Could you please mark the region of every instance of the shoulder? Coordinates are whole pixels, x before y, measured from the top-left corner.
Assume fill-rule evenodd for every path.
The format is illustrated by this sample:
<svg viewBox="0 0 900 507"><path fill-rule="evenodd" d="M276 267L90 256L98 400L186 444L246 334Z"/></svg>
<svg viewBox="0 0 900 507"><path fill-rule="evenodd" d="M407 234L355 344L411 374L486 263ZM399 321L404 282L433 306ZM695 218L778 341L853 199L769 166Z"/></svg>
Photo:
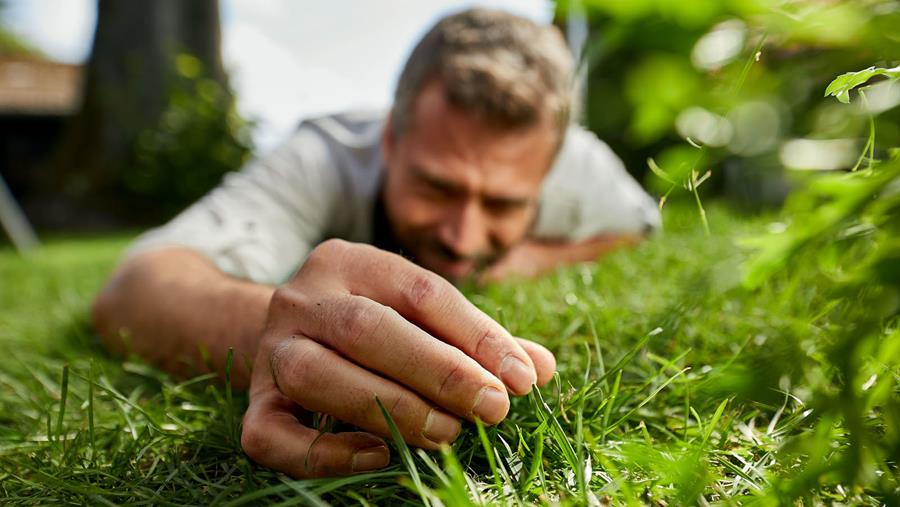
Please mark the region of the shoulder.
<svg viewBox="0 0 900 507"><path fill-rule="evenodd" d="M315 135L319 136L323 142L338 149L357 150L366 150L378 145L386 116L386 112L379 110L359 110L308 118L299 123L294 136Z"/></svg>
<svg viewBox="0 0 900 507"><path fill-rule="evenodd" d="M555 160L549 176L566 177L573 177L577 175L598 178L620 177L628 174L621 160L606 143L601 140L593 133L578 125L573 125L568 128L565 139Z"/></svg>
<svg viewBox="0 0 900 507"><path fill-rule="evenodd" d="M388 112L381 110L357 110L305 119L298 126L289 142L292 151L298 153L313 166L313 172L326 173L317 177L331 180L340 201L339 210L328 233L334 236L356 241L367 241L370 235L371 209L383 175L383 163L381 151L381 139ZM311 169L300 170L305 173Z"/></svg>
<svg viewBox="0 0 900 507"><path fill-rule="evenodd" d="M545 180L541 196L541 211L535 230L535 235L579 239L607 232L641 232L659 227L659 215L655 202L629 173L621 160L606 143L597 138L595 134L579 126L571 126L550 171Z"/></svg>
<svg viewBox="0 0 900 507"><path fill-rule="evenodd" d="M347 190L352 191L362 185L369 185L380 177L380 142L387 112L375 110L359 110L308 118L300 122L290 138L282 145L282 149L291 157L330 171L341 178Z"/></svg>

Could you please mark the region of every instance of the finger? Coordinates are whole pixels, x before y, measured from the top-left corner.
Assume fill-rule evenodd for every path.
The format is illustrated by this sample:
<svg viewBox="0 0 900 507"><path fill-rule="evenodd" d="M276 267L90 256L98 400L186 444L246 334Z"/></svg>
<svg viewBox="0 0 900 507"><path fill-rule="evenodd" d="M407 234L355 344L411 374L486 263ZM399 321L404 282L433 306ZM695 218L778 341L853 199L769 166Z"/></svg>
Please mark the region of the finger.
<svg viewBox="0 0 900 507"><path fill-rule="evenodd" d="M489 424L495 424L505 416L509 408L509 400L503 383L460 349L436 339L404 318L393 309L361 296L341 295L331 299L317 300L315 304L306 303L301 306L303 333L366 368L380 373L413 390L446 410L472 421L476 416Z"/></svg>
<svg viewBox="0 0 900 507"><path fill-rule="evenodd" d="M272 354L272 370L275 383L283 394L307 410L325 413L383 437L390 436L389 427L376 401L377 396L386 408L406 442L419 447L438 449L441 443L451 442L457 437L461 428L459 420L434 406L415 393L367 370L342 357L337 353L306 337L297 337L282 343Z"/></svg>
<svg viewBox="0 0 900 507"><path fill-rule="evenodd" d="M389 464L390 454L385 442L371 434L362 432L323 433L300 424L291 412L293 403L276 391L269 391L261 397L255 397L244 416L241 443L246 454L256 463L286 473L295 478L323 477L364 472L381 468Z"/></svg>
<svg viewBox="0 0 900 507"><path fill-rule="evenodd" d="M369 298L392 308L436 337L459 348L500 379L513 394L527 394L537 379L535 369L530 357L516 340L501 326L471 303L450 283L436 274L426 270L399 256L371 246L332 241L322 254L337 257L343 281L351 293Z"/></svg>
<svg viewBox="0 0 900 507"><path fill-rule="evenodd" d="M556 370L556 362L554 354L543 346L535 342L525 339L516 337L518 342L529 355L534 363L537 375L537 386L541 387L547 384L552 378Z"/></svg>

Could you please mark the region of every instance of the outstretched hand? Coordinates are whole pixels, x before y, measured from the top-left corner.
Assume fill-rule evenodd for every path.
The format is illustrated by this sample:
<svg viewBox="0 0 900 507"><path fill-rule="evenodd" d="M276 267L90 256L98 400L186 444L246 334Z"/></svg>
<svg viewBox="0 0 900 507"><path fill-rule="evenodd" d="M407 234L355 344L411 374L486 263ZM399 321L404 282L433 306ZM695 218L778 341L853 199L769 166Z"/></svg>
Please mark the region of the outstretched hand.
<svg viewBox="0 0 900 507"><path fill-rule="evenodd" d="M275 292L270 303L267 324L256 357L250 387L250 405L243 420L242 445L249 457L258 463L299 478L348 474L381 468L389 463L389 452L382 438L391 434L375 400L377 396L387 408L404 439L411 445L433 450L459 436L461 419L496 424L507 415L510 395L526 395L534 384L544 385L556 370L553 354L536 343L512 337L504 328L475 307L446 280L398 256L366 245L329 240L315 249L293 279ZM327 434L302 423L309 411L324 413L366 431Z"/></svg>

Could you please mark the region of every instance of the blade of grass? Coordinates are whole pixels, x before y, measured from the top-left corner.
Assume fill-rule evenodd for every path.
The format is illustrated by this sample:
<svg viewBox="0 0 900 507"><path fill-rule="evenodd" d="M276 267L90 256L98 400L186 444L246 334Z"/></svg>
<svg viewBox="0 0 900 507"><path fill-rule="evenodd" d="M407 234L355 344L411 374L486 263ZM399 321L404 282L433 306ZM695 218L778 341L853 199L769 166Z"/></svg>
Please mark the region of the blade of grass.
<svg viewBox="0 0 900 507"><path fill-rule="evenodd" d="M61 375L60 392L60 403L55 433L58 441L60 436L63 434L63 426L66 409L68 393L69 375L69 365L67 364L63 366ZM61 445L65 448L65 437L61 441Z"/></svg>
<svg viewBox="0 0 900 507"><path fill-rule="evenodd" d="M95 369L93 358L91 358L89 365L88 396L88 407L89 431L91 455L91 463L95 462L97 453L96 442L95 417L94 394L94 367Z"/></svg>
<svg viewBox="0 0 900 507"><path fill-rule="evenodd" d="M441 449L446 475L449 480L448 486L449 488L447 502L450 505L465 507L482 504L480 496L461 466L454 453L451 447L444 445ZM472 501L472 496L477 500L477 504Z"/></svg>
<svg viewBox="0 0 900 507"><path fill-rule="evenodd" d="M595 322L591 313L586 313L592 338L598 361L598 370L601 378L605 377L606 372L604 359L597 331ZM604 382L604 386L608 389L608 382Z"/></svg>
<svg viewBox="0 0 900 507"><path fill-rule="evenodd" d="M706 447L706 446L722 415L726 407L730 401L730 399L724 399L718 406L709 423L708 424L701 443L701 447Z"/></svg>
<svg viewBox="0 0 900 507"><path fill-rule="evenodd" d="M240 436L237 431L237 426L235 423L236 415L235 415L231 375L233 370L234 349L229 347L226 358L225 373L225 405L224 410L225 422L227 433L236 447L240 450Z"/></svg>
<svg viewBox="0 0 900 507"><path fill-rule="evenodd" d="M483 424L480 419L476 417L475 422L479 439L486 456L490 470L492 474L496 490L498 495L503 495L503 488L500 474L498 470L497 463L494 453Z"/></svg>
<svg viewBox="0 0 900 507"><path fill-rule="evenodd" d="M302 502L304 505L308 505L316 507L329 507L330 504L324 501L316 494L304 487L300 481L284 481L291 489L298 494L297 501L293 503L283 503L279 505L295 505Z"/></svg>
<svg viewBox="0 0 900 507"><path fill-rule="evenodd" d="M605 407L601 424L601 443L605 443L608 434L609 422L612 410L619 392L622 376L622 372L620 369L613 384L612 390L609 396L605 401Z"/></svg>
<svg viewBox="0 0 900 507"><path fill-rule="evenodd" d="M629 418L632 415L648 403L660 392L679 376L690 369L690 367L686 367L670 377L646 397L637 405L620 418L609 427L605 428L604 434L607 434Z"/></svg>
<svg viewBox="0 0 900 507"><path fill-rule="evenodd" d="M535 432L535 442L531 465L524 481L521 482L523 490L528 491L531 489L531 484L538 475L539 471L543 465L542 461L544 444L544 430L542 429Z"/></svg>
<svg viewBox="0 0 900 507"><path fill-rule="evenodd" d="M431 502L427 494L412 455L398 428L386 408L377 396L375 400L382 414L385 419L403 464L410 476L417 492L421 499L423 504L427 507L431 507Z"/></svg>
<svg viewBox="0 0 900 507"><path fill-rule="evenodd" d="M548 423L551 439L556 443L572 471L576 473L579 467L577 454L570 441L568 434L563 428L550 407L544 400L539 390L536 389L531 392L538 408L538 413L541 418Z"/></svg>

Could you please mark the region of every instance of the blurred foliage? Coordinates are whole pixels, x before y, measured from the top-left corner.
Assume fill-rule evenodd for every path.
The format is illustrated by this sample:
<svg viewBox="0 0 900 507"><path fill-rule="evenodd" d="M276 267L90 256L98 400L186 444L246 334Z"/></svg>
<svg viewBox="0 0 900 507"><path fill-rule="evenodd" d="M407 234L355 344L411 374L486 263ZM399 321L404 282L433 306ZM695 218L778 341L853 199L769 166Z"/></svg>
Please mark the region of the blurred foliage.
<svg viewBox="0 0 900 507"><path fill-rule="evenodd" d="M23 41L17 36L9 31L4 27L0 25L0 55L23 56L32 56L36 55L40 56L40 52Z"/></svg>
<svg viewBox="0 0 900 507"><path fill-rule="evenodd" d="M0 0L0 56L10 55L13 56L41 56L40 52L25 41L6 26L4 21L9 5L8 1Z"/></svg>
<svg viewBox="0 0 900 507"><path fill-rule="evenodd" d="M583 10L592 31L583 57L588 73L584 121L623 158L629 170L639 178L649 175L648 186L662 195L671 184L648 173L647 159L653 157L666 173L703 174L712 169L711 189L730 188L735 196L755 205L780 203L790 185L783 168L816 169L814 161L784 153L793 139L844 140L841 153L854 152L866 133L870 109L888 109L877 118L880 146L900 145L900 112L897 86L879 91L879 104L849 108L820 100L829 81L844 70L874 65L894 67L900 54L900 2L893 0L830 1L826 0L732 0L713 2L702 0L562 0L557 4L560 16Z"/></svg>
<svg viewBox="0 0 900 507"><path fill-rule="evenodd" d="M822 176L791 197L785 210L789 223L782 231L747 241L760 250L746 268L745 285L754 289L767 283L790 285L798 266L815 266L829 294L822 304L822 317L837 323L818 336L810 337L781 360L791 362L811 388L814 402L810 404L817 422L814 430L787 441L779 451L781 460L799 463L793 475L773 481L770 489L781 503L790 503L822 484L840 485L853 491L868 491L888 504L900 500L900 470L896 461L900 453L900 238L900 148L889 150L890 159L883 162L870 158L865 170ZM828 87L828 93L849 104L849 92L879 74L897 80L900 74L894 69L870 68L842 75ZM834 439L846 440L847 446L832 447ZM866 93L860 88L859 101L865 101Z"/></svg>
<svg viewBox="0 0 900 507"><path fill-rule="evenodd" d="M155 126L142 132L138 137L134 154L136 162L132 170L121 173L121 185L126 200L143 221L156 222L170 218L214 187L227 172L240 169L250 156L253 148L250 132L252 125L237 114L233 97L219 82L205 76L202 62L187 53L176 56L175 73L170 84L167 105Z"/></svg>
<svg viewBox="0 0 900 507"><path fill-rule="evenodd" d="M759 294L782 294L792 300L814 292L809 314L761 315L765 320L785 319L792 333L736 360L716 376L714 387L737 400L764 400L778 393L805 406L792 416L810 427L779 443L764 483L747 503L759 505L810 505L822 502L821 491L835 491L834 500L866 494L877 505L896 505L900 500L900 266L900 76L900 1L733 0L718 2L649 0L568 2L560 3L561 13L583 7L593 34L584 54L588 72L586 122L624 158L629 169L665 197L680 194L696 201L704 226L707 222L698 188L725 190L753 205L776 204L794 187L780 222L772 223L772 233L745 242L758 251L745 268L744 286Z"/></svg>

